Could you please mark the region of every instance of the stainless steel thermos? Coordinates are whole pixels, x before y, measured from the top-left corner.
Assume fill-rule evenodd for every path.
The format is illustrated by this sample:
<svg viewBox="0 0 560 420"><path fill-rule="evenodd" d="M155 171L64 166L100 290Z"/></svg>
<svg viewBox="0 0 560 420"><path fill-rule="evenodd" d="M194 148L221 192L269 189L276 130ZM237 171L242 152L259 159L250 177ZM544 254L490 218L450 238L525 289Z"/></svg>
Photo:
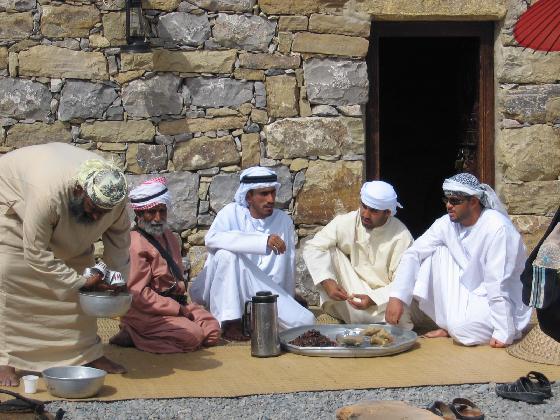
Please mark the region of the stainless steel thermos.
<svg viewBox="0 0 560 420"><path fill-rule="evenodd" d="M273 295L271 291L260 291L253 296L250 301L246 301L243 322L243 334L251 336L251 355L257 357L267 357L276 356L281 353L280 341L278 332L277 295Z"/></svg>

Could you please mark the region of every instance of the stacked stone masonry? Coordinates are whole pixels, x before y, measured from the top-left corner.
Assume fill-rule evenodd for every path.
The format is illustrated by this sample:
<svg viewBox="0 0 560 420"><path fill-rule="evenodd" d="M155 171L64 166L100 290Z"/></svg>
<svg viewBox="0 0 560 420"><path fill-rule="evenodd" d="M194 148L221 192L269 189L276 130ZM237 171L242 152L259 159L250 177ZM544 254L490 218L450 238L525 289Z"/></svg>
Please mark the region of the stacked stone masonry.
<svg viewBox="0 0 560 420"><path fill-rule="evenodd" d="M365 145L365 106L368 101L369 85L366 57L370 41L370 28L377 21L442 20L495 21L496 30L495 53L496 105L496 161L498 189L530 247L534 244L560 202L560 53L538 53L518 47L512 37L513 24L527 6L524 0L452 0L444 3L407 0L142 0L152 48L148 53L127 53L120 48L125 42L124 0L0 0L0 153L24 146L59 141L86 148L114 161L126 171L133 186L156 173L166 173L174 199L170 225L181 239L194 276L205 262L204 235L217 212L232 199L242 169L258 164L273 168L282 182L277 205L292 216L300 239L307 237L337 214L357 208L360 185L364 179ZM313 299L303 262L298 258L299 287Z"/></svg>

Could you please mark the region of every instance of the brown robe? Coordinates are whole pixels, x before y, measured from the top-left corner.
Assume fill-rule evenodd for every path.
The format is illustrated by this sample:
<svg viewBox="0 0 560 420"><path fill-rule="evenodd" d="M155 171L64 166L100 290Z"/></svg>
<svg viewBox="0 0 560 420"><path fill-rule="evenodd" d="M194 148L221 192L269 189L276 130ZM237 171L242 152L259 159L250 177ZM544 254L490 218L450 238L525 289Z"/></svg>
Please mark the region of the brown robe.
<svg viewBox="0 0 560 420"><path fill-rule="evenodd" d="M104 245L103 258L110 268L128 275L129 220L124 201L96 222L82 225L69 212L69 198L72 193L80 164L88 159L99 158L97 154L59 142L22 148L0 157L0 321L3 327L0 331L0 364L22 369L38 371L57 365L82 365L103 356L102 346L97 333L96 318L86 316L80 309L78 290L87 281L81 274L86 267L94 264L93 243L101 237Z"/></svg>

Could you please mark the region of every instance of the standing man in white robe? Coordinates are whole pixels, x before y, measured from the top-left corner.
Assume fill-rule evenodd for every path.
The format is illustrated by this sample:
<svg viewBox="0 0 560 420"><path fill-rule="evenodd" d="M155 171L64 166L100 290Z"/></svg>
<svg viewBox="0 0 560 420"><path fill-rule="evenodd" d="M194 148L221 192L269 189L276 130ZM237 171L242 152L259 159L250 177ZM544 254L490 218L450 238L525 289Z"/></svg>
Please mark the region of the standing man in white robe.
<svg viewBox="0 0 560 420"><path fill-rule="evenodd" d="M274 208L275 198L280 185L274 172L264 167L253 167L241 172L240 185L235 195L235 202L228 204L218 213L205 238L205 243L209 253L205 266L192 284L190 292L193 301L205 305L222 326L224 339L243 340L241 332L241 319L245 302L259 291L270 291L278 295L278 316L280 330L315 323L315 316L295 300L295 234L292 220L285 212Z"/></svg>
<svg viewBox="0 0 560 420"><path fill-rule="evenodd" d="M506 347L521 335L531 316L531 310L522 303L522 285L520 279L526 257L525 248L519 234L511 222L500 200L490 186L480 183L472 174L462 173L445 180L443 184L444 200L448 214L438 219L403 255L394 280L386 315L387 321L394 324L398 323L405 306L411 304L413 297L417 299L420 309L438 325L439 329L427 333L426 337L450 336L458 342L465 345L488 344L493 347Z"/></svg>
<svg viewBox="0 0 560 420"><path fill-rule="evenodd" d="M102 237L104 248L103 261L113 270L119 271L127 279L129 266L130 222L125 208L127 191L126 178L120 170L94 153L67 144L52 143L26 147L8 153L0 158L0 323L0 385L17 387L19 380L14 369L41 371L52 366L85 364L112 373L124 373L124 367L103 356L103 346L97 334L96 318L85 315L80 307L78 290L83 287L90 288L102 282L100 274L83 277L84 268L95 265L93 243Z"/></svg>
<svg viewBox="0 0 560 420"><path fill-rule="evenodd" d="M411 234L402 222L395 217L397 206L401 207L397 200L397 195L391 185L382 181L371 181L364 184L360 191L361 204L360 209L343 215L337 216L304 245L303 256L313 281L320 293L321 305L324 312L347 323L372 323L385 321L385 310L389 297L389 288L402 254L413 242ZM412 324L406 315L399 320L399 325L407 329L412 329Z"/></svg>

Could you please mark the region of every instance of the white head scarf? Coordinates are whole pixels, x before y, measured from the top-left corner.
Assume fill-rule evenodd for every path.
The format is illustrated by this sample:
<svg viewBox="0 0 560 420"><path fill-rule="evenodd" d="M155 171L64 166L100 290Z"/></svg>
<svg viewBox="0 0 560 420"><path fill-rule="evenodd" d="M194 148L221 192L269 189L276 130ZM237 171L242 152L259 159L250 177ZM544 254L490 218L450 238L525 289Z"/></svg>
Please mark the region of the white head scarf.
<svg viewBox="0 0 560 420"><path fill-rule="evenodd" d="M445 193L461 193L465 195L473 196L477 197L485 208L493 209L498 211L508 217L507 211L495 192L489 185L480 182L474 175L467 173L460 173L450 178L444 180L442 187Z"/></svg>
<svg viewBox="0 0 560 420"><path fill-rule="evenodd" d="M171 207L171 195L166 185L167 181L165 177L156 177L158 178L153 178L146 181L131 190L129 194L130 204L134 210L146 210L161 204L165 204L168 209Z"/></svg>
<svg viewBox="0 0 560 420"><path fill-rule="evenodd" d="M100 159L90 159L81 164L76 177L76 182L81 186L88 196L97 207L105 209L112 209L126 198L127 188L127 184L126 179L122 171L115 165L107 161Z"/></svg>
<svg viewBox="0 0 560 420"><path fill-rule="evenodd" d="M397 211L397 207L402 208L401 204L397 202L397 195L393 187L389 184L383 181L371 181L363 184L360 193L361 201L368 207L379 210L390 210L393 217Z"/></svg>
<svg viewBox="0 0 560 420"><path fill-rule="evenodd" d="M281 184L278 182L276 173L265 167L256 166L247 169L242 172L240 176L240 185L237 191L236 191L234 199L237 204L244 207L249 207L246 198L247 192L254 189L269 188L274 187L278 193Z"/></svg>

